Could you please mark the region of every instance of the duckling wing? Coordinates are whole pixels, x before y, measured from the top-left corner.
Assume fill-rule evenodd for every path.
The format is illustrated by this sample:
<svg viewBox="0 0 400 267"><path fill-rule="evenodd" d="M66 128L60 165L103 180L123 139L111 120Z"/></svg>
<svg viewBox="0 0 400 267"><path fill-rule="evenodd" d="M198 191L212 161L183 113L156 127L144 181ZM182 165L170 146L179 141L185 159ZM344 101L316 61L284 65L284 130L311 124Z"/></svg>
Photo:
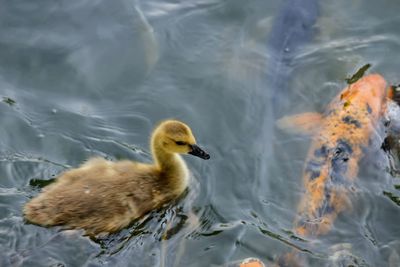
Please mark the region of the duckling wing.
<svg viewBox="0 0 400 267"><path fill-rule="evenodd" d="M111 162L106 162L107 165L101 164L101 166L94 165L84 166L65 173L53 184L41 194L29 202L24 208L25 217L30 221L36 224L47 226L54 225L66 225L72 228L82 228L93 234L104 232L112 232L120 229L126 226L132 221L155 207L153 200L153 189L154 177L152 169L147 169L145 172L141 169L137 170L136 165L124 164L118 164Z"/></svg>

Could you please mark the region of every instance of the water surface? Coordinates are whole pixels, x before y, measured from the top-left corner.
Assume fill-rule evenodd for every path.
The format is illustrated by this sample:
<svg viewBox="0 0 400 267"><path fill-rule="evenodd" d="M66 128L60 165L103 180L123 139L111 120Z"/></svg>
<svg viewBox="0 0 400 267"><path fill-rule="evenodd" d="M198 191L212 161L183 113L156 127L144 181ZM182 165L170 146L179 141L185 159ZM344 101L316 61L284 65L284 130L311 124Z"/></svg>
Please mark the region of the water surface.
<svg viewBox="0 0 400 267"><path fill-rule="evenodd" d="M308 111L320 111L345 85L344 80L366 63L372 64L371 72L380 72L390 83L399 84L400 7L396 0L374 1L320 1L318 18L311 38L294 53L285 83L288 98L278 98L279 114L272 114L270 100L277 90L269 81L269 60L274 57L268 48L276 17L283 2L254 0L130 1L3 1L0 10L0 120L0 266L214 266L245 257L258 257L267 263L295 247L314 266L331 264L341 246L347 247L360 266L395 266L400 260L400 234L399 179L391 174L387 154L375 155L362 163L352 210L339 217L332 232L316 240L298 240L291 232L299 199L303 192L301 174L310 139L273 130L275 116ZM101 240L91 240L80 233L60 231L58 227L48 229L28 224L22 218L22 205L41 191L37 180L50 180L66 169L77 166L89 157L99 156L114 160L122 158L150 162L148 138L154 124L165 118L176 118L187 122L192 128L199 142L213 157L207 162L185 156L194 177L188 193L175 203L153 213L117 234Z"/></svg>

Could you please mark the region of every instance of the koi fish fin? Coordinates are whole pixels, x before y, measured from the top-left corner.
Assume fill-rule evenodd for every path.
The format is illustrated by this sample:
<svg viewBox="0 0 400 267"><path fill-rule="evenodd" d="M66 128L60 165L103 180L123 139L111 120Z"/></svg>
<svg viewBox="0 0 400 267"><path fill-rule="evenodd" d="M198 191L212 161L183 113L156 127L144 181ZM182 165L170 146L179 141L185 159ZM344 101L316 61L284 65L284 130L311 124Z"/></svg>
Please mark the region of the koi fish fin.
<svg viewBox="0 0 400 267"><path fill-rule="evenodd" d="M392 100L398 104L400 104L400 84L398 85L393 85L389 86L387 94L387 97Z"/></svg>
<svg viewBox="0 0 400 267"><path fill-rule="evenodd" d="M399 143L400 135L400 108L399 103L393 100L388 99L386 104L385 111L383 118L383 124L385 128L386 135L380 148L381 148L386 152L383 156L388 156L389 162L389 171L392 176L396 177L400 176L400 172L399 165L395 162L398 162L400 155L400 141ZM375 154L374 162L376 162L376 155L380 154Z"/></svg>
<svg viewBox="0 0 400 267"><path fill-rule="evenodd" d="M293 133L312 135L320 126L323 116L319 113L309 112L306 113L298 114L290 116L286 116L280 119L276 123L277 127L288 132Z"/></svg>
<svg viewBox="0 0 400 267"><path fill-rule="evenodd" d="M386 113L384 117L388 130L387 128L388 135L394 136L398 138L400 135L400 107L398 103L392 100L388 99L386 105Z"/></svg>

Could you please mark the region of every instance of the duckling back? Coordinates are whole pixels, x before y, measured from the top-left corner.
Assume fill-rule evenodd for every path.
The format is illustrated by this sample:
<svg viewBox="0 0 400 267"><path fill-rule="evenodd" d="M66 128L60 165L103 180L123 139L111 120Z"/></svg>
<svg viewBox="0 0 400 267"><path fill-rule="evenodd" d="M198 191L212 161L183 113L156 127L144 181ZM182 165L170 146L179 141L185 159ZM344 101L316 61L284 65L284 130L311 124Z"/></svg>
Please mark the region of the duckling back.
<svg viewBox="0 0 400 267"><path fill-rule="evenodd" d="M154 209L176 197L177 192L168 190L169 185L162 175L154 166L127 161L112 162L101 159L93 159L79 168L68 171L59 177L55 183L45 187L43 193L26 204L24 208L25 217L32 223L46 226L59 225L65 225L70 228L84 228L88 234L98 234L104 232L114 232L126 226L133 220Z"/></svg>

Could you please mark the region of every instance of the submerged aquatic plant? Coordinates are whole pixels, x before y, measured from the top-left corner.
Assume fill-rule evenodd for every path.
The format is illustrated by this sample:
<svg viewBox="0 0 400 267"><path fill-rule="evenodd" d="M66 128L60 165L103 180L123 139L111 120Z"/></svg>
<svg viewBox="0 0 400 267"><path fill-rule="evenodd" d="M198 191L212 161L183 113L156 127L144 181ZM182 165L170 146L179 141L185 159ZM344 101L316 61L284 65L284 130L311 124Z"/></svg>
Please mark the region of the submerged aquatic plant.
<svg viewBox="0 0 400 267"><path fill-rule="evenodd" d="M371 66L372 65L368 63L363 66L354 74L349 78L346 78L345 80L349 85L354 83L356 82L363 77L365 73Z"/></svg>
<svg viewBox="0 0 400 267"><path fill-rule="evenodd" d="M3 97L3 102L11 106L12 106L17 103L16 102L16 101L8 97Z"/></svg>

